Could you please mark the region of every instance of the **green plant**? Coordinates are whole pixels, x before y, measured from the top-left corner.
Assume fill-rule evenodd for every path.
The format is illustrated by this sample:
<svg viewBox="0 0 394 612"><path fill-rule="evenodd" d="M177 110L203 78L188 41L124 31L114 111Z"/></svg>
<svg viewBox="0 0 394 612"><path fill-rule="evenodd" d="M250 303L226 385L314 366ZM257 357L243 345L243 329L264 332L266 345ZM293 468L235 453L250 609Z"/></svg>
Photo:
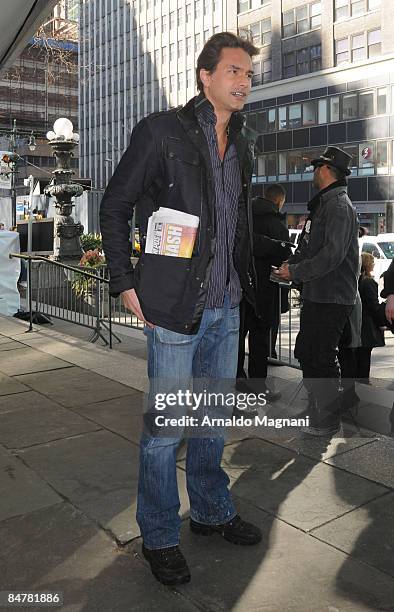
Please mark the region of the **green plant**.
<svg viewBox="0 0 394 612"><path fill-rule="evenodd" d="M86 251L79 262L79 267L84 268L88 271L93 271L99 268L105 264L105 258L97 247L96 249ZM87 294L90 290L94 289L96 281L95 280L80 273L76 272L71 285L74 292L78 297L82 297Z"/></svg>
<svg viewBox="0 0 394 612"><path fill-rule="evenodd" d="M86 252L97 249L102 250L102 241L101 234L89 233L82 235L80 239L83 250Z"/></svg>

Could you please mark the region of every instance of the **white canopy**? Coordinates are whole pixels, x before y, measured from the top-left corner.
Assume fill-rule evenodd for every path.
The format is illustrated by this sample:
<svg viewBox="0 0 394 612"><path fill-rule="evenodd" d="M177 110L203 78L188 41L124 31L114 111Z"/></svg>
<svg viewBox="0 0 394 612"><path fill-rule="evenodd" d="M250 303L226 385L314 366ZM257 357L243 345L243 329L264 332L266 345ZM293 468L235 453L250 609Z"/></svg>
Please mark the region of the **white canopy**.
<svg viewBox="0 0 394 612"><path fill-rule="evenodd" d="M0 0L0 21L1 25L0 48L0 75L13 63L44 20L48 16L58 0Z"/></svg>

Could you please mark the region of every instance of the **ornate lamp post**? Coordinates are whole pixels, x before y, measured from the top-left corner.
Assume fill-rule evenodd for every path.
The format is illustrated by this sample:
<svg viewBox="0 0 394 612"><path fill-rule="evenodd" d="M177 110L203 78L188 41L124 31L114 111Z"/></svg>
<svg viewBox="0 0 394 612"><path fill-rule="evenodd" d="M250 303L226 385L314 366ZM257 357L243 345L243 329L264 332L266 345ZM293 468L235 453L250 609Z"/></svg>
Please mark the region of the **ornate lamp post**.
<svg viewBox="0 0 394 612"><path fill-rule="evenodd" d="M80 196L83 192L82 186L71 181L74 171L70 168L70 164L74 149L79 141L79 135L73 132L73 124L68 118L60 118L54 122L54 131L47 132L47 137L55 155L57 163L56 168L53 172L55 182L46 189L46 193L56 198L55 206L57 210L54 222L54 260L73 259L80 259L83 252L80 241L80 237L83 232L83 226L79 223L75 223L71 215L73 205L72 198Z"/></svg>

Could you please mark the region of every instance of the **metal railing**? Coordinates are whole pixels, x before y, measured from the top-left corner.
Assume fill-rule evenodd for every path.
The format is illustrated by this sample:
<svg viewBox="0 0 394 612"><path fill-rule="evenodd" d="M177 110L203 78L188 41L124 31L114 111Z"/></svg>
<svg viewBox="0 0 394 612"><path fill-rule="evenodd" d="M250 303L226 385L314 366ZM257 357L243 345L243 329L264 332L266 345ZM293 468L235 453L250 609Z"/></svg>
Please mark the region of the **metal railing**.
<svg viewBox="0 0 394 612"><path fill-rule="evenodd" d="M121 343L120 338L113 332L113 325L143 330L144 323L123 306L122 297L110 298L108 268L104 265L89 273L84 267L72 266L52 260L45 257L13 253L9 255L26 261L28 274L27 305L30 325L28 331L32 331L34 322L45 319L55 318L92 329L89 341L96 342L100 337L105 344L112 348L114 338ZM289 311L281 315L281 292L279 292L279 323L276 341L277 358L270 358L279 363L298 368L299 364L293 355L295 340L299 327L299 292L290 288L289 295Z"/></svg>
<svg viewBox="0 0 394 612"><path fill-rule="evenodd" d="M11 253L9 258L18 258L26 262L28 279L27 286L27 300L29 327L28 331L33 331L33 322L51 322L50 318L55 318L92 329L92 334L88 341L94 342L101 338L105 344L112 348L113 337L120 341L112 331L112 311L113 301L109 297L109 282L104 273L100 270L95 273L86 271L86 268L67 265L41 256L34 256L15 253ZM110 337L107 341L105 333Z"/></svg>

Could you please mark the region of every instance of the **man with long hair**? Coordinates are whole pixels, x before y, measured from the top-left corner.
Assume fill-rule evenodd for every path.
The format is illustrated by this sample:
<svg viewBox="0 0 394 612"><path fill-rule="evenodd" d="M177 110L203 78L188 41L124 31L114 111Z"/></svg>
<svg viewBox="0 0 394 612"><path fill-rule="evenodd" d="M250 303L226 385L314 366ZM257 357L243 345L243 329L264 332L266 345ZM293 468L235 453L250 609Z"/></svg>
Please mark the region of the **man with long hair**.
<svg viewBox="0 0 394 612"><path fill-rule="evenodd" d="M251 58L258 52L251 42L225 32L214 35L205 45L197 61L197 81L199 93L182 108L154 114L143 119L134 128L130 144L112 178L102 200L100 215L103 244L110 271L110 291L113 296L121 294L125 306L144 322L148 348L148 372L151 389L163 378L182 381L193 377L200 379L235 379L237 366L239 307L242 291L253 301L250 190L253 162L250 145L243 133L244 119L241 113L250 90L253 71ZM181 438L177 433L159 436L145 431L141 439L137 518L143 538L143 554L150 564L153 574L162 583L175 585L190 580L190 570L179 548L180 506L176 476L176 454ZM186 463L187 486L190 502L190 529L196 535L218 534L235 544L255 544L261 540L261 530L238 517L228 489L229 479L220 466L224 445L223 435L218 432L211 437L192 437L188 439ZM161 206L198 216L199 224L191 258L180 258L144 252L148 218ZM133 214L134 206L138 208L143 251L134 271L130 263L128 237L128 223Z"/></svg>

